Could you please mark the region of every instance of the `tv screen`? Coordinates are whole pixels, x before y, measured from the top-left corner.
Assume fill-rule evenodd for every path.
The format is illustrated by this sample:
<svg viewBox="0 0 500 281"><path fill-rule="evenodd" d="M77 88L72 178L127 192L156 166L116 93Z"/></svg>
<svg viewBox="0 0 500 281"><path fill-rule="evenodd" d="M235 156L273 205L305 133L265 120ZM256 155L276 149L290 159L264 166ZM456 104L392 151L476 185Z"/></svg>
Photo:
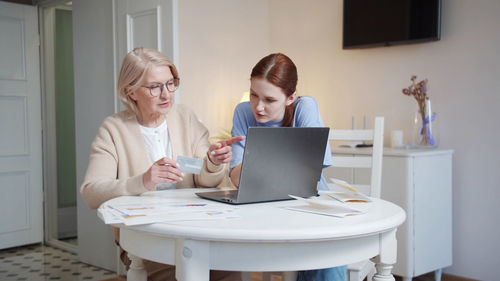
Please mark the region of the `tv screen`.
<svg viewBox="0 0 500 281"><path fill-rule="evenodd" d="M396 44L410 43L440 40L440 24L441 0L344 0L343 13L343 49L362 48L380 46L388 46Z"/></svg>

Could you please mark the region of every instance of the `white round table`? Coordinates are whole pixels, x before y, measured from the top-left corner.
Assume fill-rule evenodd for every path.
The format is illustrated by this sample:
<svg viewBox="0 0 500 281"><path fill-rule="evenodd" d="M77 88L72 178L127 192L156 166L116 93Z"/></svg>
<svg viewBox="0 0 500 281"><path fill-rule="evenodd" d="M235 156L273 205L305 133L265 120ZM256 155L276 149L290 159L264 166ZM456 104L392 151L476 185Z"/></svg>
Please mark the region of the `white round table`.
<svg viewBox="0 0 500 281"><path fill-rule="evenodd" d="M288 210L282 207L304 204L295 200L239 205L235 212L242 218L222 220L170 222L136 226L114 225L120 228L120 244L129 254L132 260L127 280L146 280L146 273L142 264L142 259L169 264L176 266L176 278L180 281L196 281L209 280L209 270L246 271L292 271L323 268L339 266L374 258L377 270L374 281L395 280L391 273L392 266L396 261L396 228L405 221L405 212L398 205L379 199L373 199L372 203L350 203L363 205L367 213L341 218ZM142 196L155 196L175 198L188 202L205 201L193 194L204 190L198 189L181 189L146 193ZM106 202L107 205L120 204L120 197Z"/></svg>

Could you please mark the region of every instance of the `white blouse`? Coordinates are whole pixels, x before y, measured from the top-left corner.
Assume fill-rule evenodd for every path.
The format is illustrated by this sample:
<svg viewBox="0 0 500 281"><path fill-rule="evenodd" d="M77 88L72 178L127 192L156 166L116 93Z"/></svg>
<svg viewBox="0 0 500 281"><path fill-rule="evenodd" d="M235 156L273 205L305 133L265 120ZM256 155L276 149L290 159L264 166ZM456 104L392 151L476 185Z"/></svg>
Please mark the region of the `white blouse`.
<svg viewBox="0 0 500 281"><path fill-rule="evenodd" d="M146 148L150 161L151 165L160 159L164 157L172 158L172 149L170 144L170 140L168 132L168 128L166 120L155 128L145 127L139 124L144 140ZM160 183L155 186L157 190L171 189L175 189L176 183Z"/></svg>

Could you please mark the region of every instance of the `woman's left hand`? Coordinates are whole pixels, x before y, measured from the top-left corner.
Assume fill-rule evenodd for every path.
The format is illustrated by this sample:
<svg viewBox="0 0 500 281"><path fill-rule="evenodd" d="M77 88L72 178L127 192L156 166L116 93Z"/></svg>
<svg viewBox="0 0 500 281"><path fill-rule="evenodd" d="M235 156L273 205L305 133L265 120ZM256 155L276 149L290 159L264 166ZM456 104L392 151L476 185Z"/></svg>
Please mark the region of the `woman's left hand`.
<svg viewBox="0 0 500 281"><path fill-rule="evenodd" d="M213 144L209 147L208 156L211 162L217 165L230 162L232 158L232 150L231 145L234 143L244 140L245 136L238 136L230 139L220 141L214 144Z"/></svg>

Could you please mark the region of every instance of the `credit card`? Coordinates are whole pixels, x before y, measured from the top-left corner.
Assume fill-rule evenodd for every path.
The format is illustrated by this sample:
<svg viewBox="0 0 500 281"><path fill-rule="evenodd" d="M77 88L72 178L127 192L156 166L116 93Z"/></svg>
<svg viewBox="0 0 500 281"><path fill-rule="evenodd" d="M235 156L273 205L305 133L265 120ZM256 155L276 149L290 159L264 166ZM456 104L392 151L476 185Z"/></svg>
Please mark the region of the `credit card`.
<svg viewBox="0 0 500 281"><path fill-rule="evenodd" d="M194 158L182 156L177 156L177 162L180 166L179 169L184 173L196 174L200 174L203 164L203 159L198 158Z"/></svg>

